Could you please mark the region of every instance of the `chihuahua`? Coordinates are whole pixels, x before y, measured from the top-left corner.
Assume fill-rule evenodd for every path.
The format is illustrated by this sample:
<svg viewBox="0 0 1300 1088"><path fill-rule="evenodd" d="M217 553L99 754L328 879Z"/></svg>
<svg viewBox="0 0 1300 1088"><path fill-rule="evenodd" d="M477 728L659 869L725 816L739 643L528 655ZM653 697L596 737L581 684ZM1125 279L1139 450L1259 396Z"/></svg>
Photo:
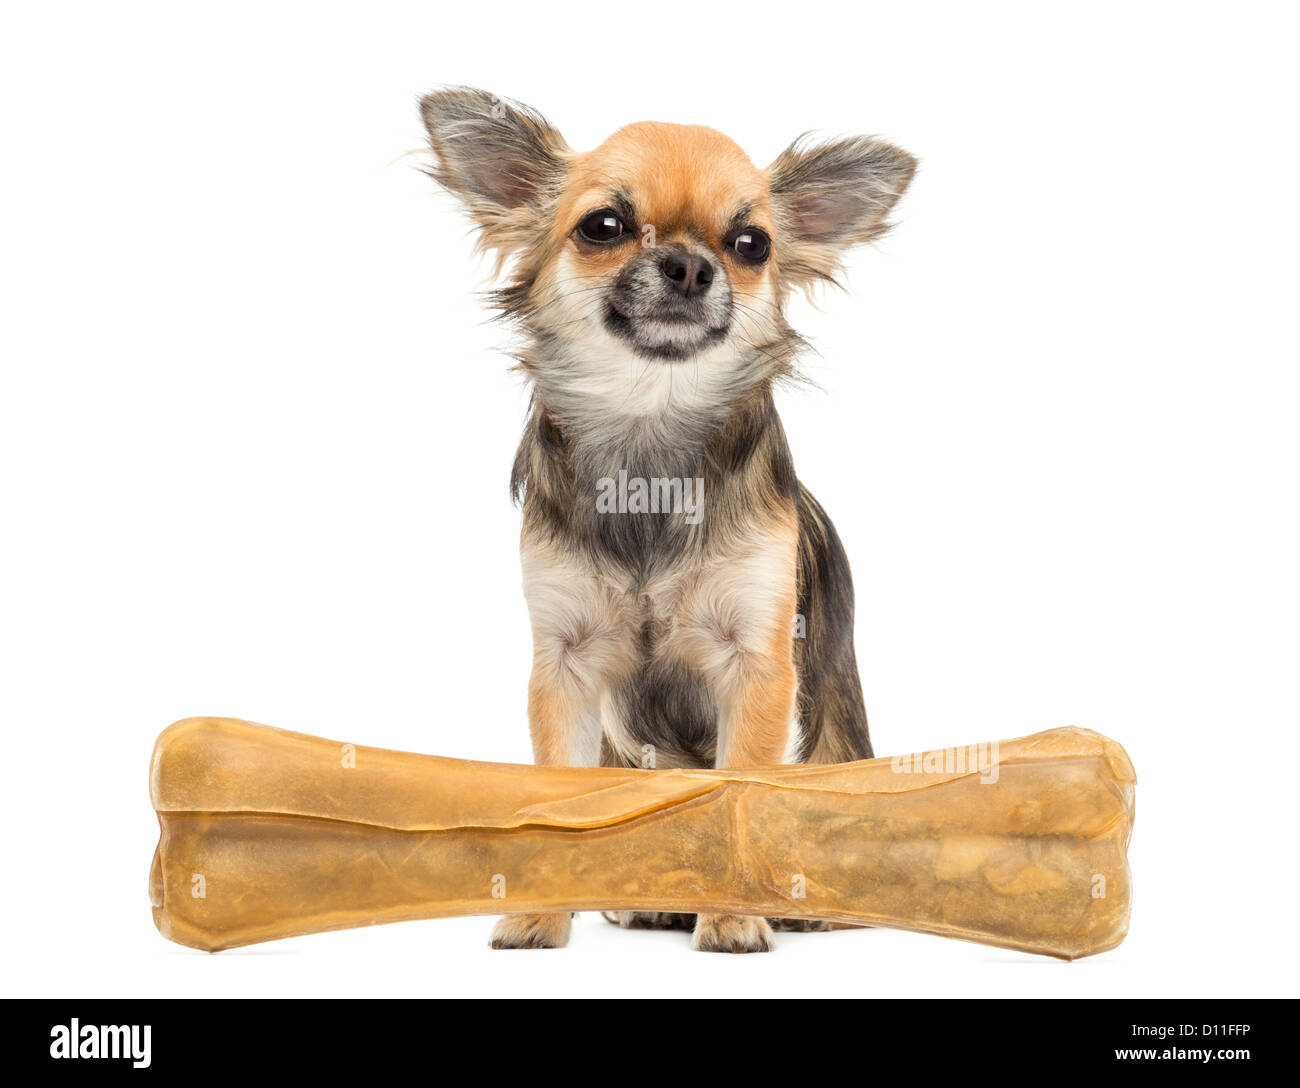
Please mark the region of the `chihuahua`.
<svg viewBox="0 0 1300 1088"><path fill-rule="evenodd" d="M527 712L536 763L567 766L761 767L790 762L831 763L873 756L853 645L853 589L846 554L826 513L798 479L773 398L774 384L793 376L802 341L784 318L790 293L837 280L845 250L879 237L917 165L910 155L880 140L861 136L820 143L798 140L762 171L727 137L707 127L642 122L620 129L593 152L576 153L537 111L477 90L455 87L430 94L420 104L432 151L431 177L462 201L506 280L491 301L520 331L519 366L531 386L531 406L512 469L511 492L522 504L521 567L534 644ZM624 926L692 927L694 948L712 951L768 951L773 925L759 917L622 912L606 916ZM571 914L504 916L493 931L493 948L558 947L568 943ZM778 928L828 928L816 924L774 921Z"/></svg>

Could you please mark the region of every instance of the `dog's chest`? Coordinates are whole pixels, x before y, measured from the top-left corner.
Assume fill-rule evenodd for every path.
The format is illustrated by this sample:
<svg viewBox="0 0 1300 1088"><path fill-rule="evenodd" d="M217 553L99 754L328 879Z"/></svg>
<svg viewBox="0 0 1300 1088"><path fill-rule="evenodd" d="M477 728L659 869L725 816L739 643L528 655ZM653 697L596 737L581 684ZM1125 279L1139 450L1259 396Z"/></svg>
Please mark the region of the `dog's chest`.
<svg viewBox="0 0 1300 1088"><path fill-rule="evenodd" d="M590 553L562 548L548 540L525 540L522 552L524 590L533 626L535 649L545 652L551 646L564 650L567 658L608 676L626 675L649 663L678 663L712 672L724 668L730 656L767 652L774 635L792 632L795 607L796 540L792 529L779 528L737 541L724 551L690 554L647 575Z"/></svg>
<svg viewBox="0 0 1300 1088"><path fill-rule="evenodd" d="M638 664L665 663L681 659L685 654L683 638L713 606L713 602L727 591L722 563L692 556L646 577L607 563L596 564L588 575L602 585L605 593L614 605L613 614Z"/></svg>

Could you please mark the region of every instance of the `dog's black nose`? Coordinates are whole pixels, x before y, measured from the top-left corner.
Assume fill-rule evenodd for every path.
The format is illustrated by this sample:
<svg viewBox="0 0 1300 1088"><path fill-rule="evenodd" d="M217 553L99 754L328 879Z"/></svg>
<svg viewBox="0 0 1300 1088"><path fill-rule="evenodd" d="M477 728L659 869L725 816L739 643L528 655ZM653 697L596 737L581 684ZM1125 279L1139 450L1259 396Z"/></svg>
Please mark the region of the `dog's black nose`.
<svg viewBox="0 0 1300 1088"><path fill-rule="evenodd" d="M700 296L706 292L713 280L714 270L710 262L703 257L685 251L666 255L660 262L661 271L676 292L687 298Z"/></svg>

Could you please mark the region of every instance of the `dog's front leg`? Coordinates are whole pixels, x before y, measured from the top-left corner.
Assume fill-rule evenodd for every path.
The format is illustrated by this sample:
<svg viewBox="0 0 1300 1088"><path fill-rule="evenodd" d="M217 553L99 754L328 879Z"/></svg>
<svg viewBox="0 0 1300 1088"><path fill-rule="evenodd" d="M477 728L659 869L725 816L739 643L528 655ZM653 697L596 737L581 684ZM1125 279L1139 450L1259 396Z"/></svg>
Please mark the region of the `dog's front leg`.
<svg viewBox="0 0 1300 1088"><path fill-rule="evenodd" d="M690 607L684 630L691 658L703 666L718 707L715 766L728 768L769 767L786 762L791 744L798 684L793 652L793 629L796 607L794 536L783 532L723 568L717 576L706 581ZM773 945L772 928L763 917L703 913L698 916L691 946L697 950L724 952L769 951Z"/></svg>
<svg viewBox="0 0 1300 1088"><path fill-rule="evenodd" d="M598 764L601 735L599 698L576 682L576 678L559 675L545 663L535 661L529 687L529 718L535 761L538 765L593 766ZM569 912L556 913L530 913L502 916L494 927L490 942L492 948L558 948L566 945L570 935L572 916Z"/></svg>
<svg viewBox="0 0 1300 1088"><path fill-rule="evenodd" d="M524 551L524 588L533 628L534 656L528 696L528 714L535 764L558 766L599 766L602 732L601 699L628 665L628 639L613 596L550 554ZM490 940L492 948L562 948L569 940L572 914L565 912L507 915L498 920Z"/></svg>
<svg viewBox="0 0 1300 1088"><path fill-rule="evenodd" d="M793 661L765 658L760 661L746 661L742 657L735 662L734 671L738 674L730 684L721 690L717 766L732 768L774 766L783 762L790 737L797 685ZM769 951L773 945L772 928L764 917L701 913L698 917L691 946L701 951L734 952Z"/></svg>

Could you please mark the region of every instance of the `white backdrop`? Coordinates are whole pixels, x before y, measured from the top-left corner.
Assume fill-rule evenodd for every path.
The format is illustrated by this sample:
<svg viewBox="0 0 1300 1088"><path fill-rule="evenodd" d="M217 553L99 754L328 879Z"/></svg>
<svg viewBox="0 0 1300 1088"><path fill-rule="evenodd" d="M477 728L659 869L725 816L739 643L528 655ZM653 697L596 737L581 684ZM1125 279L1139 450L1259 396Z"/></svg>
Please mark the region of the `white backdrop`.
<svg viewBox="0 0 1300 1088"><path fill-rule="evenodd" d="M7 10L0 46L4 122L0 713L5 733L4 991L13 994L1019 994L1234 995L1296 992L1294 787L1297 763L1297 172L1293 19L1280 4L695 5L670 19L598 3L27 6ZM466 222L401 153L422 145L415 96L439 83L468 83L536 105L581 149L633 119L706 123L729 133L762 165L803 130L882 133L923 160L893 236L853 261L850 291L792 312L819 352L806 363L821 388L779 398L800 474L834 516L852 560L859 601L857 644L877 752L911 751L1079 724L1125 743L1139 771L1133 932L1117 951L1074 965L884 930L782 937L772 956L696 955L682 933L625 933L585 915L564 952L491 953L487 919L418 923L310 937L211 957L167 944L150 923L145 878L157 831L146 793L146 762L157 731L184 715L227 714L360 743L484 759L528 761L525 696L530 649L506 479L526 400L476 297L489 268L472 262Z"/></svg>

